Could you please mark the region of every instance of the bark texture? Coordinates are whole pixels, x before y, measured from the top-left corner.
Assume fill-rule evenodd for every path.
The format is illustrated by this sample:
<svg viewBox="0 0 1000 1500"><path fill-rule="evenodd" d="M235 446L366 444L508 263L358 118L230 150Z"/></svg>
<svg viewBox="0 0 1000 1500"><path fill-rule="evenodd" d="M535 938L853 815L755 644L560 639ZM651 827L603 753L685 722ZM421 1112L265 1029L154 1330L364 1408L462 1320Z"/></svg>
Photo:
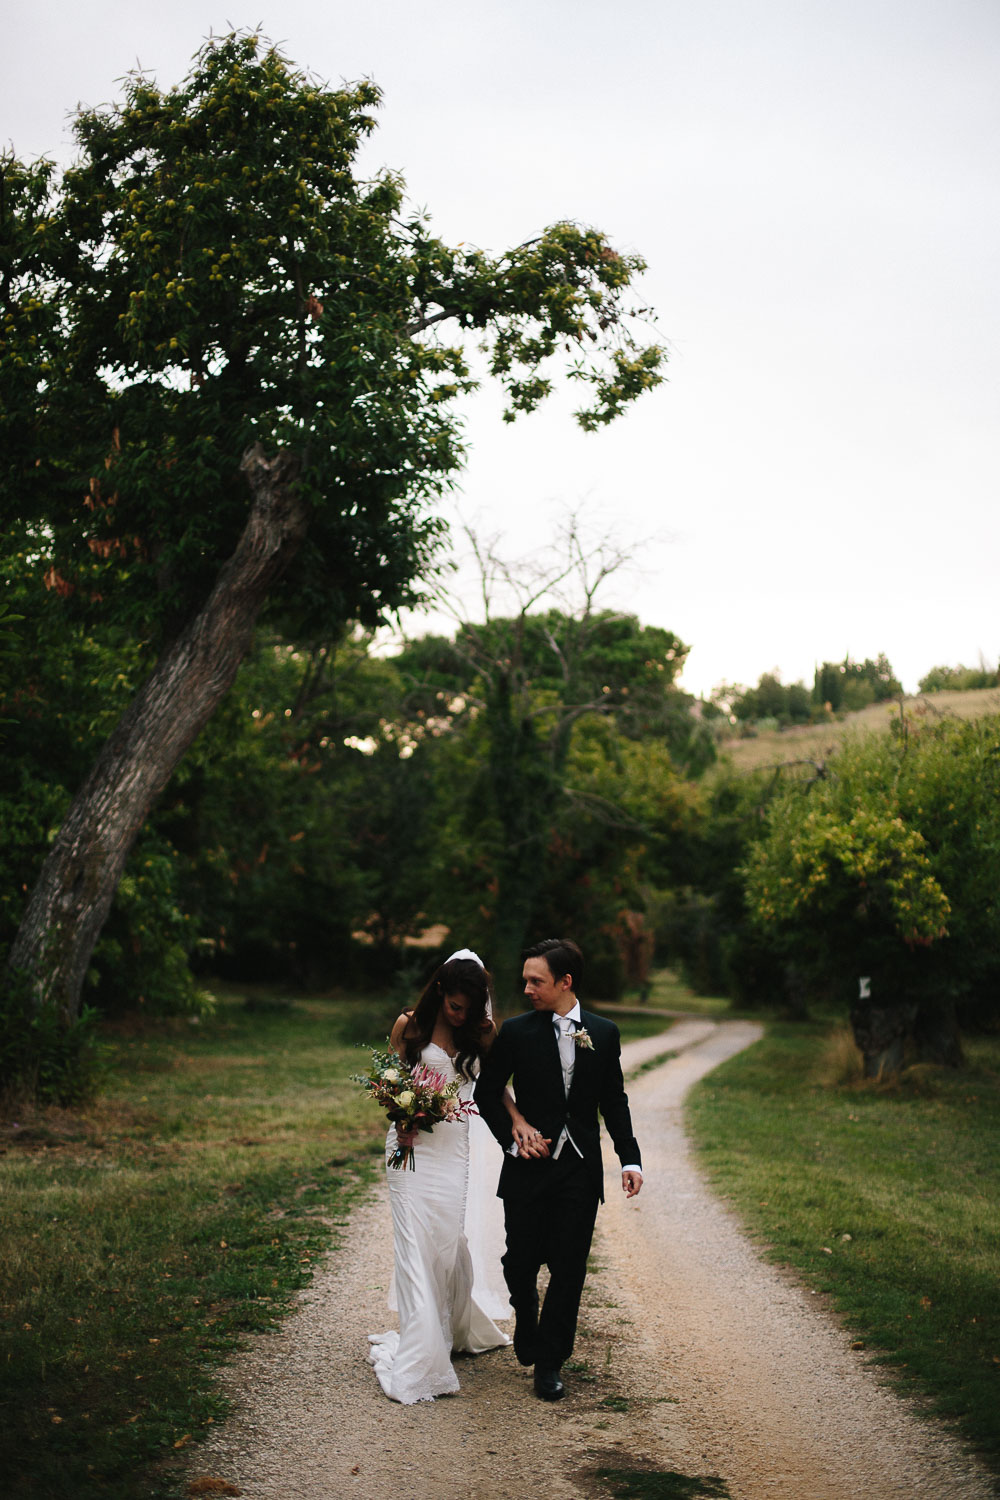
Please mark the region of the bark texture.
<svg viewBox="0 0 1000 1500"><path fill-rule="evenodd" d="M886 1078L897 1075L903 1067L905 1044L917 1014L917 1005L902 1001L893 1005L857 1007L849 1013L855 1041L864 1058L864 1077L869 1078Z"/></svg>
<svg viewBox="0 0 1000 1500"><path fill-rule="evenodd" d="M245 453L241 466L251 488L252 502L247 524L232 556L226 561L205 606L164 654L120 720L74 800L41 871L7 961L7 980L25 983L34 1006L55 1005L67 1023L78 1015L85 974L135 838L177 765L228 690L252 642L257 617L271 587L288 566L308 529L309 507L297 489L298 461L286 452L269 461L258 444Z"/></svg>

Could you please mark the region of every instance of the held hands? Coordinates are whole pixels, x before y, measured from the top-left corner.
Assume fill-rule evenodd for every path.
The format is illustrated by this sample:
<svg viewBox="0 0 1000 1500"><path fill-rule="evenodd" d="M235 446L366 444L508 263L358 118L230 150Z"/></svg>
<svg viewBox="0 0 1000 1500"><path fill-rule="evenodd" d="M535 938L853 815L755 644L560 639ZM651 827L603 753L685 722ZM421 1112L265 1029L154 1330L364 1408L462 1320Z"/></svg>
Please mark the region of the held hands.
<svg viewBox="0 0 1000 1500"><path fill-rule="evenodd" d="M512 1134L518 1148L518 1153L530 1159L548 1157L551 1138L544 1137L517 1112L512 1111ZM642 1173L632 1170L622 1172L622 1186L627 1199L637 1196L641 1190L643 1180Z"/></svg>
<svg viewBox="0 0 1000 1500"><path fill-rule="evenodd" d="M517 1114L512 1117L512 1133L520 1155L530 1159L548 1157L551 1139L543 1137L540 1132L528 1123L522 1115Z"/></svg>

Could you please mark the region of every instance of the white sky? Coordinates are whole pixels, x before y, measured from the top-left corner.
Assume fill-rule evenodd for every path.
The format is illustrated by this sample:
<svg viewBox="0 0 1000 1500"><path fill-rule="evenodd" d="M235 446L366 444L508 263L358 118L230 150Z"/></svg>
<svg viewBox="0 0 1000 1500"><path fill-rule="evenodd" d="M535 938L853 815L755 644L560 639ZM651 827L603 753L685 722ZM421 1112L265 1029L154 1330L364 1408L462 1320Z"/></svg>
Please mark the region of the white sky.
<svg viewBox="0 0 1000 1500"><path fill-rule="evenodd" d="M23 155L71 156L69 111L116 98L115 80L140 61L164 87L180 80L207 32L257 24L294 62L333 82L371 75L386 94L369 164L398 167L441 236L502 250L564 216L594 224L650 262L642 287L671 351L669 382L602 434L579 434L562 399L511 428L500 424L495 396L478 397L467 412L472 455L451 517L506 536L511 555L547 541L565 510L581 506L624 545L640 544L641 570L609 586L606 603L672 629L693 647L682 683L700 693L722 679L750 683L777 666L786 681L811 678L815 661L886 652L908 689L934 664L995 660L1000 647L996 584L1000 466L997 353L1000 343L1000 8L991 0L495 0L270 0L153 4L146 0L21 0L7 17L0 69L0 138Z"/></svg>

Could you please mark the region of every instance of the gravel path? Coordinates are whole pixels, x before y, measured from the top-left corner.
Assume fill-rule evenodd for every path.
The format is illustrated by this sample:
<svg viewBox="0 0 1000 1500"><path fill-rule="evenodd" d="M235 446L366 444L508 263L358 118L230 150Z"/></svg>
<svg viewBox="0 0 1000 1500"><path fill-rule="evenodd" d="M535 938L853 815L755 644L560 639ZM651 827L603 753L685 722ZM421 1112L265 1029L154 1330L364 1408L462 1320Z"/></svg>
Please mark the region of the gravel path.
<svg viewBox="0 0 1000 1500"><path fill-rule="evenodd" d="M629 1091L648 1178L639 1199L623 1200L616 1170L609 1173L574 1362L581 1368L567 1373L568 1399L552 1407L539 1403L510 1349L458 1361L461 1395L403 1408L383 1398L366 1357L366 1334L392 1324L385 1305L393 1255L385 1186L353 1213L344 1239L277 1334L257 1338L223 1378L238 1404L234 1417L193 1456L188 1479L225 1478L249 1500L454 1500L490 1492L506 1500L600 1500L619 1492L599 1479L598 1470L653 1469L690 1477L684 1495L723 1493L736 1500L985 1500L998 1494L990 1478L951 1435L889 1390L807 1291L759 1259L728 1210L712 1196L694 1171L681 1123L681 1100L692 1083L761 1034L749 1023L682 1020L668 1033L624 1048L626 1070L675 1049L680 1055L634 1079ZM716 1475L726 1490L689 1485Z"/></svg>

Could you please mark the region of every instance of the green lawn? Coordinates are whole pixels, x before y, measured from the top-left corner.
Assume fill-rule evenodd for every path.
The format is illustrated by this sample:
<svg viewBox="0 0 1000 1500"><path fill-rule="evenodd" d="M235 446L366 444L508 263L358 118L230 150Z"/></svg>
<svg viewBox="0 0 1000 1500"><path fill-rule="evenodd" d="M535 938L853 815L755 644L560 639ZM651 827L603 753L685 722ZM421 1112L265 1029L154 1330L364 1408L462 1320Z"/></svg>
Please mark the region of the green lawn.
<svg viewBox="0 0 1000 1500"><path fill-rule="evenodd" d="M47 1111L5 1120L0 1137L0 1294L5 1332L0 1374L0 1468L6 1500L62 1496L128 1499L157 1493L150 1466L196 1439L225 1410L213 1387L213 1369L245 1331L268 1328L280 1315L372 1174L384 1135L384 1119L347 1079L368 1058L353 1045L358 1039L383 1040L396 1007L346 1001L308 1002L249 1010L229 995L209 1021L152 1023L109 1038L109 1082L101 1102L80 1112Z"/></svg>
<svg viewBox="0 0 1000 1500"><path fill-rule="evenodd" d="M711 1180L733 1203L772 1257L795 1268L844 1315L848 1324L908 1384L931 1395L936 1410L958 1420L965 1434L1000 1471L1000 1039L970 1041L965 1071L915 1069L893 1090L836 1081L844 1041L825 1026L775 1024L763 1041L710 1075L690 1096L687 1118Z"/></svg>
<svg viewBox="0 0 1000 1500"><path fill-rule="evenodd" d="M608 1005L599 1000L584 1000L584 1006L609 1015L619 1026L624 1042L653 1034L662 1029L665 1023L660 1012L680 1012L712 1019L729 1019L735 1014L727 998L695 994L671 969L664 968L651 973L646 1000L641 1000L638 990L630 990L623 996L620 1004Z"/></svg>
<svg viewBox="0 0 1000 1500"><path fill-rule="evenodd" d="M642 1014L635 1011L622 1013L616 1006L605 1007L598 1003L588 1007L612 1020L617 1027L623 1044L660 1034L674 1024L669 1018L656 1014ZM666 1040L663 1049L667 1050Z"/></svg>

